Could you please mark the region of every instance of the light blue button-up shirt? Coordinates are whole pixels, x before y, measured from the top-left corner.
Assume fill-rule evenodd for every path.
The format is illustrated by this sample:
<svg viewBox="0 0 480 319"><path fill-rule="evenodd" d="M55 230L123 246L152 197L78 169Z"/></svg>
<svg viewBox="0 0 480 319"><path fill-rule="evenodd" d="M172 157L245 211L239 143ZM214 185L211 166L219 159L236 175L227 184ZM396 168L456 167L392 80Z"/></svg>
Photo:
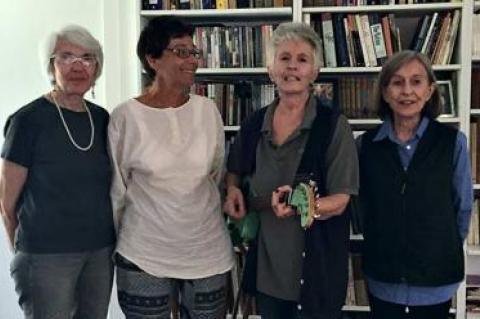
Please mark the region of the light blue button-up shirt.
<svg viewBox="0 0 480 319"><path fill-rule="evenodd" d="M393 303L413 306L430 305L445 302L453 297L461 282L442 286L432 287L424 287L414 286L404 283L397 284L387 283L375 280L367 276L366 278L370 293L376 297L382 300ZM453 162L454 168L453 183L453 193L454 207L457 212L457 221L459 232L463 240L467 237L473 200L473 194L470 163L468 153L466 136L460 130L457 135ZM391 120L387 119L382 125L373 141L376 142L387 138L391 141L396 144L404 170L406 170L414 154L419 141L425 132L430 120L424 117L421 121L414 136L408 141L404 143L398 140L394 133Z"/></svg>

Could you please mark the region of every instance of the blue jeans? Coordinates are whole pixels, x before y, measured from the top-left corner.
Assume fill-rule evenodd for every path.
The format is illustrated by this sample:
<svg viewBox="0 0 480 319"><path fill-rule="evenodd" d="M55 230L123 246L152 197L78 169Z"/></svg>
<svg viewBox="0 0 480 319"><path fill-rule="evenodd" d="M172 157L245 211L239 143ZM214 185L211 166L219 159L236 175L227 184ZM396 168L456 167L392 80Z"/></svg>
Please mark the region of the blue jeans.
<svg viewBox="0 0 480 319"><path fill-rule="evenodd" d="M79 253L51 254L36 254L17 251L11 263L10 271L15 283L15 288L19 297L19 304L23 311L26 319L68 319L72 318L79 319L103 319L107 316L113 278L113 265L112 256L113 246L98 250Z"/></svg>

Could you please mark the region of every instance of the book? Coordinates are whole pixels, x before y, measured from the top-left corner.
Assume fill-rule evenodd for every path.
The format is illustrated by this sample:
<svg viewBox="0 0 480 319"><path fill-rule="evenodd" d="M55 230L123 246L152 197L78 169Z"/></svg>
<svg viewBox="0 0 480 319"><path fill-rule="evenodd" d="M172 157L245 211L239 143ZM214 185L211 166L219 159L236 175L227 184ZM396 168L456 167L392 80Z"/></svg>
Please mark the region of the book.
<svg viewBox="0 0 480 319"><path fill-rule="evenodd" d="M449 30L446 42L446 47L441 64L445 65L450 63L453 53L453 49L456 41L458 30L460 18L460 10L455 10L454 13L452 20L451 27Z"/></svg>
<svg viewBox="0 0 480 319"><path fill-rule="evenodd" d="M426 37L431 20L432 16L427 14L419 21L419 27L417 32L414 38L414 40L410 47L411 49L415 51L420 52Z"/></svg>
<svg viewBox="0 0 480 319"><path fill-rule="evenodd" d="M323 41L324 51L325 65L328 67L337 67L335 43L335 40L333 26L332 17L331 13L321 13L322 29Z"/></svg>
<svg viewBox="0 0 480 319"><path fill-rule="evenodd" d="M350 66L349 56L348 51L348 45L345 30L343 23L344 17L342 14L333 14L333 23L335 27L334 30L335 30L334 34L335 40L335 48L337 55L337 65L341 67L346 67Z"/></svg>
<svg viewBox="0 0 480 319"><path fill-rule="evenodd" d="M389 18L387 14L381 18L382 23L382 28L384 36L385 42L385 47L387 55L387 57L391 57L393 54L393 50L391 34Z"/></svg>
<svg viewBox="0 0 480 319"><path fill-rule="evenodd" d="M382 65L386 61L387 55L381 21L379 16L376 12L369 15L370 21L370 26L375 55L377 60L377 65Z"/></svg>
<svg viewBox="0 0 480 319"><path fill-rule="evenodd" d="M421 48L420 52L426 55L428 53L428 49L430 45L432 38L432 34L434 31L435 26L437 22L438 16L438 12L435 12L432 16L428 30Z"/></svg>

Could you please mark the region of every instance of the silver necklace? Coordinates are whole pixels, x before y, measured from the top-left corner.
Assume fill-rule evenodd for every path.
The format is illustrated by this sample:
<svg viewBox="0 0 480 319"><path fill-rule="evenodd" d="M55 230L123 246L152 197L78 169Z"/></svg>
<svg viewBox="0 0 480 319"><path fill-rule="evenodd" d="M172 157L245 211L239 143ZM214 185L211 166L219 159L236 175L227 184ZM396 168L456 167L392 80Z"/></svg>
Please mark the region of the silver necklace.
<svg viewBox="0 0 480 319"><path fill-rule="evenodd" d="M87 151L92 147L94 139L94 134L95 132L93 120L90 111L85 102L86 101L82 99L83 105L88 115L91 129L90 141L88 145L84 147L81 146L77 144L72 135L65 120L60 107L55 98L53 94L49 94L52 98L60 116L62 122L68 136L71 142L78 150L83 151Z"/></svg>

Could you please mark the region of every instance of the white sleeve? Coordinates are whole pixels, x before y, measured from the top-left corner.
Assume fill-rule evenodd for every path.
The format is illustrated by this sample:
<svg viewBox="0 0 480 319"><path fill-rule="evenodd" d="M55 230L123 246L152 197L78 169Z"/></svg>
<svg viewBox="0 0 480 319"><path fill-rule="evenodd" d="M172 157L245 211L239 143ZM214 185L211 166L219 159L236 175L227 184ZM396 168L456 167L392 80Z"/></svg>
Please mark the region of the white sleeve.
<svg viewBox="0 0 480 319"><path fill-rule="evenodd" d="M217 107L213 102L212 108L214 109L213 115L214 117L214 124L216 129L215 132L216 143L214 156L211 170L210 175L219 186L223 179L224 169L225 144L224 128L222 119Z"/></svg>
<svg viewBox="0 0 480 319"><path fill-rule="evenodd" d="M124 144L125 139L121 137L124 132L121 127L119 118L113 112L108 127L108 138L109 152L111 160L113 173L111 189L110 193L112 205L115 230L118 234L121 224L122 217L124 212L126 187L127 173L122 168L124 149Z"/></svg>

